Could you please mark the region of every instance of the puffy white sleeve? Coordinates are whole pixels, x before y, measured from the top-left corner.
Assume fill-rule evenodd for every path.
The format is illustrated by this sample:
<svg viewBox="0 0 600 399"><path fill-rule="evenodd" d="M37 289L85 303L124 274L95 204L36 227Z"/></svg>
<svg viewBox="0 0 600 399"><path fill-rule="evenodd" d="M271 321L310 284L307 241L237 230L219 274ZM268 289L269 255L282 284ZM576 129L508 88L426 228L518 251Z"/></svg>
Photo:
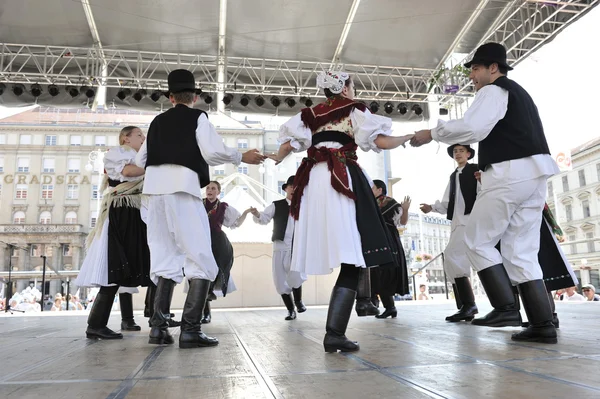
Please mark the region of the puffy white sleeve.
<svg viewBox="0 0 600 399"><path fill-rule="evenodd" d="M354 138L358 146L364 151L372 150L379 153L381 151L374 142L378 135L382 134L388 136L392 135L392 120L389 118L373 114L367 109L363 112L355 108L350 115L354 133Z"/></svg>
<svg viewBox="0 0 600 399"><path fill-rule="evenodd" d="M442 199L441 201L439 200L435 202L432 206L433 211L442 214L446 214L448 209L450 198L450 183L448 183Z"/></svg>
<svg viewBox="0 0 600 399"><path fill-rule="evenodd" d="M236 209L233 207L229 205L226 209L224 214L224 218L223 225L226 227L233 229L239 227L239 220L241 216L240 212Z"/></svg>
<svg viewBox="0 0 600 399"><path fill-rule="evenodd" d="M278 140L279 144L283 144L289 142L292 147L294 152L301 152L306 150L312 145L312 133L310 129L305 126L301 118L301 113L298 113L280 127L279 137Z"/></svg>
<svg viewBox="0 0 600 399"><path fill-rule="evenodd" d="M392 219L394 223L397 227L399 227L403 226L401 223L401 219L403 215L404 211L402 207L398 207L398 209L394 215L393 215Z"/></svg>
<svg viewBox="0 0 600 399"><path fill-rule="evenodd" d="M137 152L130 148L121 146L119 147L111 148L104 156L104 168L109 178L121 182L129 180L122 173L125 166L130 164L135 166Z"/></svg>
<svg viewBox="0 0 600 399"><path fill-rule="evenodd" d="M266 225L267 224L271 221L274 216L275 212L275 207L274 203L272 203L262 212L260 212L259 217L257 217L253 216L253 221L257 223L262 225Z"/></svg>
<svg viewBox="0 0 600 399"><path fill-rule="evenodd" d="M225 146L223 139L217 132L215 128L203 112L197 120L196 139L202 155L202 156L209 166L215 166L229 163L237 165L241 164L242 154L236 149Z"/></svg>

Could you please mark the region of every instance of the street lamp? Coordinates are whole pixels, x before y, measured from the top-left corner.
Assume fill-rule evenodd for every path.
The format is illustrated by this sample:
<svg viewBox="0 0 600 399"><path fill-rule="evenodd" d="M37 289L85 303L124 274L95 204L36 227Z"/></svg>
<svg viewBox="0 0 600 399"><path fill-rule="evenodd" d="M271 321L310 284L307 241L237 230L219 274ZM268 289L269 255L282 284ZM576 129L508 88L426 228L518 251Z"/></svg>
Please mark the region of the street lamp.
<svg viewBox="0 0 600 399"><path fill-rule="evenodd" d="M98 149L97 150L91 151L88 155L88 162L85 167L86 171L91 172L97 167L99 168L103 163L103 159L105 154L102 150ZM101 179L98 179L97 191L96 196L97 203L96 210L99 214L100 210L100 199L101 195L100 191L101 183Z"/></svg>

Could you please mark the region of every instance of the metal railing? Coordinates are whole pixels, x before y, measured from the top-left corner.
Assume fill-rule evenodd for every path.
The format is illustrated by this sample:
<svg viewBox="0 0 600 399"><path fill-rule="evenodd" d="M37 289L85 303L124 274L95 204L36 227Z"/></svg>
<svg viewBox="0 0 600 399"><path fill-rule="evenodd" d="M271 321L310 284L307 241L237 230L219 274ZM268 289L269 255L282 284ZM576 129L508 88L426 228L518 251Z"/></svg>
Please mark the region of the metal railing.
<svg viewBox="0 0 600 399"><path fill-rule="evenodd" d="M422 266L411 275L410 278L412 278L413 286L413 299L415 300L417 299L416 280L416 275L436 260L441 257L442 257L442 263L443 261L443 252L441 252L430 260L424 265ZM447 280L445 270L444 272L444 279L445 285L447 288ZM446 298L448 299L449 298L448 291L449 290L445 289Z"/></svg>

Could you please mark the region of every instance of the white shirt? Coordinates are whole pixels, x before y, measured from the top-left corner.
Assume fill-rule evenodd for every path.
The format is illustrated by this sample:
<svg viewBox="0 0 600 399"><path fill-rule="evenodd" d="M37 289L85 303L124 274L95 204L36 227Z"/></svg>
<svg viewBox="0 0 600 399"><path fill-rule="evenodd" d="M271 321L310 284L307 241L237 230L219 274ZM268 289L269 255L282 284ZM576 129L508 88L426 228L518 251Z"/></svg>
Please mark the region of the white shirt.
<svg viewBox="0 0 600 399"><path fill-rule="evenodd" d="M453 231L458 226L466 226L468 220L470 215L465 215L466 204L461 190L459 177L462 173L464 167L459 167L455 176L456 191L454 205L451 229ZM432 205L433 211L442 214L447 214L450 198L450 181L447 186L441 201L437 201ZM480 191L481 187L479 182L477 182L477 194Z"/></svg>
<svg viewBox="0 0 600 399"><path fill-rule="evenodd" d="M185 166L170 164L156 166L149 166L146 171L143 193L149 195L155 195L172 194L178 192L184 192L202 199L200 182L198 174ZM202 156L208 165L214 166L229 163L237 165L241 162L242 154L236 149L225 146L223 140L214 127L208 120L207 116L203 113L198 119L196 133L196 140ZM147 160L147 141L145 141L137 154L136 161L137 166L144 168Z"/></svg>
<svg viewBox="0 0 600 399"><path fill-rule="evenodd" d="M446 122L440 120L437 127L433 129L431 133L433 139L450 145L455 144L470 144L482 141L488 136L496 124L506 115L509 95L508 91L498 86L491 84L480 89L476 95L474 100L462 119L451 120ZM490 165L481 176L482 189L534 179L544 176L548 177L560 172L557 165L549 154L538 154L532 156L514 160L510 160Z"/></svg>
<svg viewBox="0 0 600 399"><path fill-rule="evenodd" d="M273 242L273 251L283 251L291 249L293 237L295 220L291 215L288 215L288 221L283 241L277 240ZM261 212L258 218L254 216L253 220L257 223L264 225L268 224L273 218L275 214L275 204L271 203L263 212ZM288 205L292 202L286 198Z"/></svg>
<svg viewBox="0 0 600 399"><path fill-rule="evenodd" d="M587 301L587 298L586 298L582 295L576 292L573 292L575 293L571 296L569 296L566 292L564 295L563 300L566 301Z"/></svg>
<svg viewBox="0 0 600 399"><path fill-rule="evenodd" d="M108 177L113 180L120 182L131 181L135 181L143 179L145 175L127 177L122 174L124 168L128 165L135 165L137 153L132 147L124 146L114 147L105 153L103 160L104 168Z"/></svg>

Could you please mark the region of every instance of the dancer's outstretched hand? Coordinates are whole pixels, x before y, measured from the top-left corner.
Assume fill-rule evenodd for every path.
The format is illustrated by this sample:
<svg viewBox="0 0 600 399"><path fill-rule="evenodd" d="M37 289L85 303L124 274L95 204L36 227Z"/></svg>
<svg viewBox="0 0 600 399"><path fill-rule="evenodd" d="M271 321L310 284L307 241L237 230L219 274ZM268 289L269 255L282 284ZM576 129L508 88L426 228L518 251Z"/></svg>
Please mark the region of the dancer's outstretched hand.
<svg viewBox="0 0 600 399"><path fill-rule="evenodd" d="M420 203L420 209L422 212L427 214L427 213L431 212L433 208L432 207L431 205L422 203L421 205Z"/></svg>
<svg viewBox="0 0 600 399"><path fill-rule="evenodd" d="M276 162L274 163L277 165L281 163L282 161L278 159L278 154L274 153L273 153L266 156L267 158L272 160Z"/></svg>
<svg viewBox="0 0 600 399"><path fill-rule="evenodd" d="M408 212L409 209L411 204L411 200L410 196L405 196L405 197L402 203L401 202L401 207L402 207L404 212Z"/></svg>
<svg viewBox="0 0 600 399"><path fill-rule="evenodd" d="M267 158L256 149L251 149L253 150L246 151L242 156L242 162L249 164L260 164Z"/></svg>
<svg viewBox="0 0 600 399"><path fill-rule="evenodd" d="M411 139L410 144L414 147L418 147L428 143L432 141L431 130L427 129L416 132L413 138Z"/></svg>

